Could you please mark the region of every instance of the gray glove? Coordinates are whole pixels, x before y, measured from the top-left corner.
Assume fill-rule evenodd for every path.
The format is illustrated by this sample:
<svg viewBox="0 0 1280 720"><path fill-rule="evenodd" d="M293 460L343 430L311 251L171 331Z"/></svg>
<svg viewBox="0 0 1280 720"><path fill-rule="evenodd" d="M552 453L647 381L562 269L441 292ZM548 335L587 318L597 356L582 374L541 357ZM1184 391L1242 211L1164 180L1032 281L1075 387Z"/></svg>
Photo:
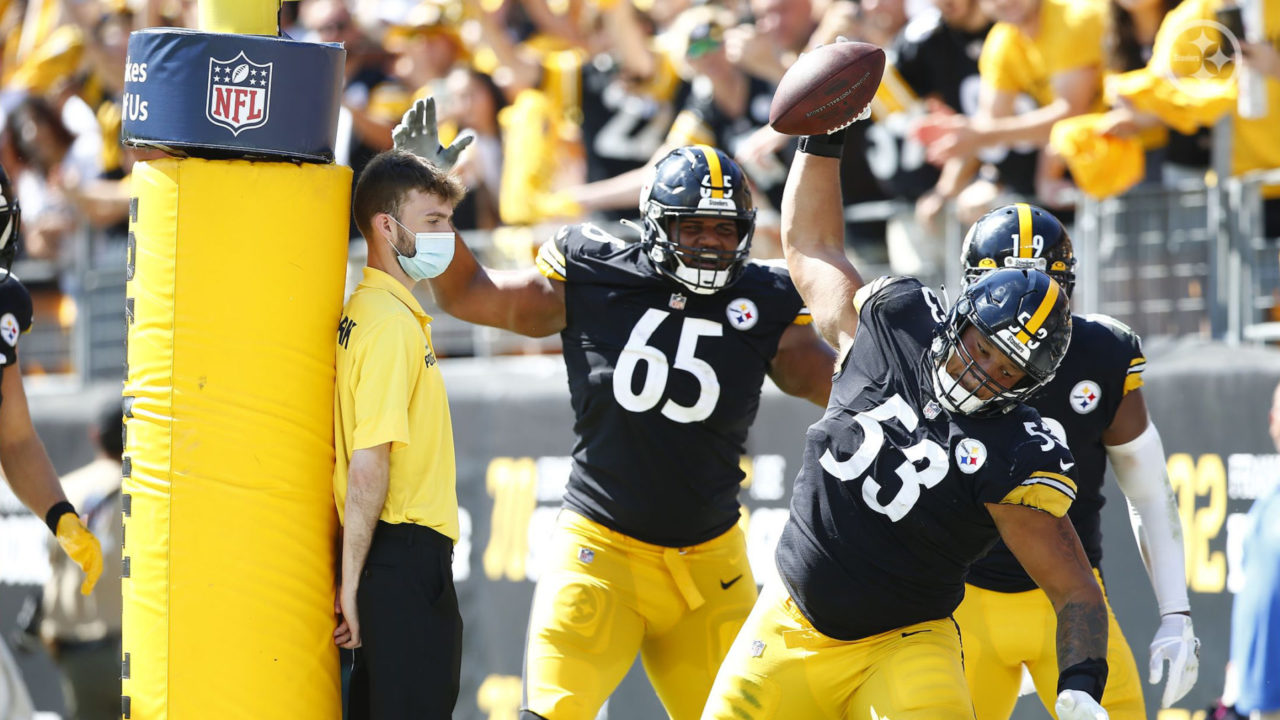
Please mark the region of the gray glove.
<svg viewBox="0 0 1280 720"><path fill-rule="evenodd" d="M395 127L392 133L395 149L408 151L444 170L449 170L455 165L461 152L474 140L474 135L469 132L461 133L447 149L439 144L434 98L429 98L417 100L410 109L405 112L400 123Z"/></svg>

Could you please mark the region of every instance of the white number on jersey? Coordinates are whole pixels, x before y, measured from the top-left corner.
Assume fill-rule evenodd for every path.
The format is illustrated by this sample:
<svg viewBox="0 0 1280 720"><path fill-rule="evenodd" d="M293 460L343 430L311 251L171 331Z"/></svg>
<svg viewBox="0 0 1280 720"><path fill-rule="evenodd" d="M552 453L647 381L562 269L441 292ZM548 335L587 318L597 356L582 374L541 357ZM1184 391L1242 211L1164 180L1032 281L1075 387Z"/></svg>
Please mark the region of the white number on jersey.
<svg viewBox="0 0 1280 720"><path fill-rule="evenodd" d="M613 379L614 395L620 406L632 412L645 412L656 406L665 390L669 369L667 356L657 348L647 344L652 334L670 313L650 307L634 327L625 346L619 356ZM717 322L698 318L684 318L675 359L671 365L694 376L700 387L698 398L692 406L683 406L668 398L661 410L662 415L675 422L688 423L704 420L713 412L720 394L720 386L713 366L695 356L699 337L720 337L723 333L723 326ZM632 391L633 377L642 361L647 365L639 393Z"/></svg>
<svg viewBox="0 0 1280 720"><path fill-rule="evenodd" d="M901 521L919 499L921 488L932 488L944 478L948 469L948 454L941 445L926 437L916 444L900 449L907 459L894 470L903 484L898 492L886 506L879 503L878 495L882 487L871 475L865 478L861 485L863 499L871 509L886 515L893 522ZM880 452L885 441L882 423L895 420L910 434L919 426L919 419L914 410L897 393L882 404L868 411L856 415L854 419L863 429L863 443L848 460L838 461L828 448L820 459L820 464L827 472L845 482L855 481L866 472ZM923 470L918 470L915 464L922 460L929 461Z"/></svg>

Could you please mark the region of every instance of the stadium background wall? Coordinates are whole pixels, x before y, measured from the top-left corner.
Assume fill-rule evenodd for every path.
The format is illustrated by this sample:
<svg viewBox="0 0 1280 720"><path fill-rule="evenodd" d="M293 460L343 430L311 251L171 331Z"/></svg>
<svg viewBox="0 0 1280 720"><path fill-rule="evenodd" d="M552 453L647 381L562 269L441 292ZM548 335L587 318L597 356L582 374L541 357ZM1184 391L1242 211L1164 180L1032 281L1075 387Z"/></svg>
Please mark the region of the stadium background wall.
<svg viewBox="0 0 1280 720"><path fill-rule="evenodd" d="M463 687L456 718L511 720L519 701L523 635L541 542L555 515L571 442L571 420L562 363L558 357L525 357L480 361L443 361L455 425L464 536L456 552L455 567L466 626ZM1200 681L1178 708L1158 712L1158 689L1147 686L1146 698L1151 717L1161 720L1200 720L1203 708L1220 695L1226 657L1232 591L1241 582L1237 525L1262 487L1280 478L1280 461L1268 436L1266 420L1272 390L1280 379L1280 352L1180 341L1148 346L1147 401L1164 439L1171 479L1179 498L1185 531L1192 606L1202 644ZM748 532L753 565L771 569L768 549L783 519L805 429L817 410L768 388L744 461L751 475L742 497L751 510ZM1157 625L1152 594L1133 542L1122 496L1109 479L1103 522L1109 546L1103 568L1113 606L1143 669L1146 665L1146 646ZM83 432L94 405L80 398L37 397L32 404L38 428L62 473L89 459ZM635 667L608 708L610 720L662 717L661 710ZM39 653L18 656L39 708L59 710L52 664ZM0 625L8 638L22 597L37 587L0 585ZM1020 699L1014 720L1048 717L1031 695ZM112 389L94 388L95 394L110 394Z"/></svg>

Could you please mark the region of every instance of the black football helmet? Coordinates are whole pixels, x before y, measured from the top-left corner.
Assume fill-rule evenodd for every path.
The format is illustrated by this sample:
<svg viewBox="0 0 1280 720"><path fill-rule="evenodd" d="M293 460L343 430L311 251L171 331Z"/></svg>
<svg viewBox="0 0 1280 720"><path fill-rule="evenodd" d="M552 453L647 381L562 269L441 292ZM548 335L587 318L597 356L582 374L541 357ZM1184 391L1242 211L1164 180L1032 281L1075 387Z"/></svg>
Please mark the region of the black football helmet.
<svg viewBox="0 0 1280 720"><path fill-rule="evenodd" d="M721 150L704 145L678 147L656 163L651 178L641 191L640 208L642 218L641 243L658 270L695 293L711 294L731 285L738 279L748 259L756 215L745 175L737 163ZM691 216L732 219L737 227L738 243L734 249L721 251L695 247L682 243L678 233L679 220Z"/></svg>
<svg viewBox="0 0 1280 720"><path fill-rule="evenodd" d="M3 265L4 276L0 281L7 280L11 266L17 254L20 228L20 208L7 173L0 166L0 261Z"/></svg>
<svg viewBox="0 0 1280 720"><path fill-rule="evenodd" d="M995 414L1008 411L1051 380L1067 350L1071 334L1071 311L1068 297L1054 278L1033 269L1002 268L982 275L966 287L935 335L930 351L934 390L938 399L948 410L969 415ZM1026 374L1014 387L1006 389L977 363L960 338L970 324ZM954 352L965 367L954 378L946 369L947 361ZM978 382L973 390L966 389L959 379L970 373ZM977 397L982 386L993 394L985 400Z"/></svg>
<svg viewBox="0 0 1280 720"><path fill-rule="evenodd" d="M1056 217L1042 208L1025 203L1016 203L995 209L980 218L970 229L963 244L962 255L965 271L965 285L990 270L1007 267L1036 269L1048 274L1056 280L1070 297L1074 287L1076 261L1073 254L1072 243L1067 231Z"/></svg>

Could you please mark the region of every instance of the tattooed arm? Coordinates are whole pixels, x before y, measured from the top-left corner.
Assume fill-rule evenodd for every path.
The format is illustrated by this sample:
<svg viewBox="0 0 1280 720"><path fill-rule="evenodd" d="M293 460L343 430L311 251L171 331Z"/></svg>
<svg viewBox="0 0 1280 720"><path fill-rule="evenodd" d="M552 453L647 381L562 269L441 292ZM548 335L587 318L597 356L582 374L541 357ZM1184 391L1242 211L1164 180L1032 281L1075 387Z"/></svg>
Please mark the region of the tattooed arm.
<svg viewBox="0 0 1280 720"><path fill-rule="evenodd" d="M1108 619L1105 601L1074 529L1067 517L1055 517L1046 512L1013 504L987 504L988 508L1005 542L1029 574L1047 594L1057 613L1058 667L1069 671L1075 666L1092 661L1102 661L1098 699L1105 681L1105 661L1108 637Z"/></svg>

